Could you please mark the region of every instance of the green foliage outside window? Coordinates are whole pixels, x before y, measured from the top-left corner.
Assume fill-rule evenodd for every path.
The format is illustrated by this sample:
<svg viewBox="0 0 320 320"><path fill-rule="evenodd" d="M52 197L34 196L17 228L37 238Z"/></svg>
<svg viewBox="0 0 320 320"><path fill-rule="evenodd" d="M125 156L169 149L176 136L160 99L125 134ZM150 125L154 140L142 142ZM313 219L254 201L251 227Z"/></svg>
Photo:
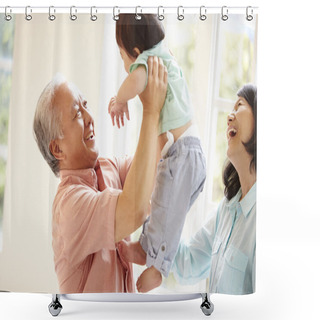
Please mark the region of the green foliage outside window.
<svg viewBox="0 0 320 320"><path fill-rule="evenodd" d="M176 17L168 17L167 26L166 26L171 32L166 34L166 41L169 47L169 49L175 58L183 72L188 86L191 82L192 73L194 66L196 57L194 55L194 51L195 45L197 38L197 29L192 16L190 17L186 16L185 18L186 22L181 24L180 25L176 23ZM190 21L190 23L187 22Z"/></svg>
<svg viewBox="0 0 320 320"><path fill-rule="evenodd" d="M224 54L222 70L220 77L220 85L219 96L223 98L228 99L235 100L235 94L240 87L244 84L252 81L253 62L254 46L253 42L251 42L247 34L240 35L236 33L225 32L225 46L223 49L224 52L229 54Z"/></svg>

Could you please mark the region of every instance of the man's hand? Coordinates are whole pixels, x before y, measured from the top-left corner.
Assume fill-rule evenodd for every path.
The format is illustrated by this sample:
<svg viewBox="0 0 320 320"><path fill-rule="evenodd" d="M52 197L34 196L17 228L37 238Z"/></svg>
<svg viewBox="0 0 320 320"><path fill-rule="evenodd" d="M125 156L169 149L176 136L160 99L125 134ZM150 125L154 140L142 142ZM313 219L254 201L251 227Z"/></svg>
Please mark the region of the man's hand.
<svg viewBox="0 0 320 320"><path fill-rule="evenodd" d="M121 121L121 125L124 126L124 114L126 114L127 121L128 120L130 120L129 112L128 110L128 106L127 102L125 103L118 103L116 97L112 97L110 100L108 108L108 112L110 115L112 120L113 126L115 125L115 121L114 118L116 118L116 122L119 129L120 127L120 123Z"/></svg>
<svg viewBox="0 0 320 320"><path fill-rule="evenodd" d="M147 86L143 92L139 96L141 101L143 105L143 109L144 113L151 113L155 112L159 114L164 104L165 99L167 90L167 78L168 76L167 69L164 65L162 59L156 56L154 57L148 57L148 82Z"/></svg>

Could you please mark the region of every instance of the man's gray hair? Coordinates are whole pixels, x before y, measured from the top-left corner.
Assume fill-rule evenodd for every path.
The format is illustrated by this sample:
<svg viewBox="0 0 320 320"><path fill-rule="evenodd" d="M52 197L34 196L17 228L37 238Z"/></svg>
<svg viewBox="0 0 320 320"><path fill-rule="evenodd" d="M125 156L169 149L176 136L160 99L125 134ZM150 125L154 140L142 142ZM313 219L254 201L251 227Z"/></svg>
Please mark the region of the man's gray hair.
<svg viewBox="0 0 320 320"><path fill-rule="evenodd" d="M55 139L62 138L63 134L61 127L61 114L56 112L57 111L53 104L54 98L56 91L60 85L66 82L65 77L61 74L56 74L54 77L44 89L39 98L36 109L34 119L33 127L34 137L43 156L49 165L54 174L59 178L59 161L53 155L50 150L50 142Z"/></svg>

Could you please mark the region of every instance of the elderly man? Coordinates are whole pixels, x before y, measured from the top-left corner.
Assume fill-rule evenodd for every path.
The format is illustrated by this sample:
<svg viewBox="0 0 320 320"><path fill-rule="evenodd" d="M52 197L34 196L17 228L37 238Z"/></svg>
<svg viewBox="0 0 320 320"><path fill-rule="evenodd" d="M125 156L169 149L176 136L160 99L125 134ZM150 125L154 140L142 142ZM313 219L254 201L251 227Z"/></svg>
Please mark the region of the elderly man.
<svg viewBox="0 0 320 320"><path fill-rule="evenodd" d="M167 83L167 72L161 60L152 56L149 60L148 85L140 97L143 104L143 118L138 145L133 158L117 159L98 159L98 152L95 142L94 122L86 101L76 87L57 76L49 83L40 96L34 118L34 132L40 151L54 173L61 179L53 205L53 244L55 268L59 283L60 293L105 292L134 292L134 288L131 264L126 261L117 243L126 238L144 222L149 210L149 202L153 187L156 164L159 115L165 99Z"/></svg>

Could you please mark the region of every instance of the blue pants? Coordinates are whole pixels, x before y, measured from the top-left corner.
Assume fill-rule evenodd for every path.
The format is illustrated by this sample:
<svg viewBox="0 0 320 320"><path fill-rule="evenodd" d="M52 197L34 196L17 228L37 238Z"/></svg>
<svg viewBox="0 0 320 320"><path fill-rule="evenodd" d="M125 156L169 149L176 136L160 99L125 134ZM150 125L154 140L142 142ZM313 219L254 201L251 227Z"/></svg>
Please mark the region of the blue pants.
<svg viewBox="0 0 320 320"><path fill-rule="evenodd" d="M153 266L161 272L167 278L173 261L177 251L186 216L187 213L199 194L203 189L206 176L206 169L205 158L198 138L192 136L188 136L177 140L171 147L163 159L161 159L158 165L155 188L151 200L151 214L144 224L142 233L139 240L141 245L147 256L146 266L149 267Z"/></svg>

